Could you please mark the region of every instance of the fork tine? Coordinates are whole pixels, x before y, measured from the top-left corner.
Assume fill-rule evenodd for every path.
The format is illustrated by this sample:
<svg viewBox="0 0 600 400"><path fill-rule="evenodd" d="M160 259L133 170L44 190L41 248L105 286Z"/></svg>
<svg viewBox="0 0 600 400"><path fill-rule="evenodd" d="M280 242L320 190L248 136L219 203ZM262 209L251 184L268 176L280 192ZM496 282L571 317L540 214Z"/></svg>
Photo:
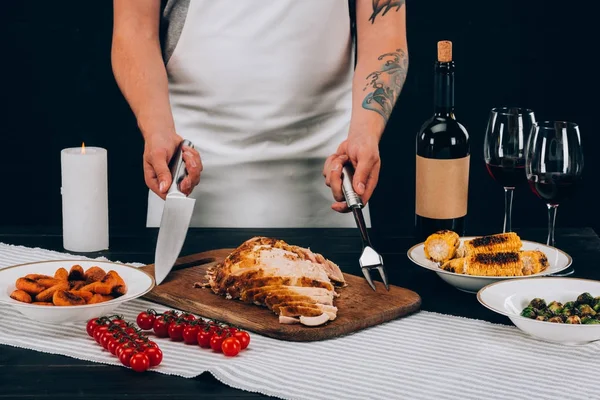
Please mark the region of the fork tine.
<svg viewBox="0 0 600 400"><path fill-rule="evenodd" d="M370 271L369 269L365 267L366 268L362 268L363 275L364 275L368 283L373 290L376 291L376 288L374 284L370 275Z"/></svg>
<svg viewBox="0 0 600 400"><path fill-rule="evenodd" d="M376 268L378 269L383 282L387 290L389 291L389 287L387 279L386 272L382 264Z"/></svg>

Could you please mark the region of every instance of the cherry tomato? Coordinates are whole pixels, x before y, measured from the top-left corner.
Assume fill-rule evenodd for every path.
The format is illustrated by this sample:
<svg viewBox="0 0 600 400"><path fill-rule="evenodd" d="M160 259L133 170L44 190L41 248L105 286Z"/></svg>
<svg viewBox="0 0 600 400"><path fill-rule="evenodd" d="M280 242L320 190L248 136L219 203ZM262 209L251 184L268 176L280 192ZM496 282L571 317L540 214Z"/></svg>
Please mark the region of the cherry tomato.
<svg viewBox="0 0 600 400"><path fill-rule="evenodd" d="M120 344L121 343L117 340L119 339L111 338L108 343L107 348L107 349L111 354L116 355L116 353L117 349Z"/></svg>
<svg viewBox="0 0 600 400"><path fill-rule="evenodd" d="M159 348L158 344L156 342L149 340L146 342L146 346L148 346L148 348Z"/></svg>
<svg viewBox="0 0 600 400"><path fill-rule="evenodd" d="M183 330L185 326L186 325L176 322L171 322L168 327L168 336L174 341L182 341L183 339Z"/></svg>
<svg viewBox="0 0 600 400"><path fill-rule="evenodd" d="M200 347L205 348L209 348L211 347L210 342L212 337L214 333L212 331L208 330L200 330L197 336L197 342Z"/></svg>
<svg viewBox="0 0 600 400"><path fill-rule="evenodd" d="M144 353L136 353L131 357L130 362L130 366L134 371L139 372L143 372L147 370L150 366L150 362L148 356Z"/></svg>
<svg viewBox="0 0 600 400"><path fill-rule="evenodd" d="M132 348L133 349L132 345L128 342L120 342L117 346L116 350L115 355L120 358L122 351L123 351L128 348Z"/></svg>
<svg viewBox="0 0 600 400"><path fill-rule="evenodd" d="M225 329L231 334L229 335L233 336L238 330L238 329L234 327L229 327Z"/></svg>
<svg viewBox="0 0 600 400"><path fill-rule="evenodd" d="M153 326L153 330L155 334L159 337L167 337L169 336L168 331L168 325L165 320L164 317L160 316L155 319Z"/></svg>
<svg viewBox="0 0 600 400"><path fill-rule="evenodd" d="M101 336L103 333L108 331L109 327L105 325L99 325L94 329L93 333L93 337L97 343L100 343L100 340Z"/></svg>
<svg viewBox="0 0 600 400"><path fill-rule="evenodd" d="M143 351L148 356L150 367L159 365L162 361L163 357L163 355L162 351L158 348L149 348Z"/></svg>
<svg viewBox="0 0 600 400"><path fill-rule="evenodd" d="M185 313L181 315L181 318L186 321L192 321L196 320L196 317L194 315L187 313Z"/></svg>
<svg viewBox="0 0 600 400"><path fill-rule="evenodd" d="M189 325L184 327L182 334L184 343L189 344L196 344L198 343L197 339L199 331L199 327L196 325Z"/></svg>
<svg viewBox="0 0 600 400"><path fill-rule="evenodd" d="M133 355L136 352L135 349L129 347L125 347L121 352L119 356L119 359L124 366L130 367L130 360Z"/></svg>
<svg viewBox="0 0 600 400"><path fill-rule="evenodd" d="M86 325L86 330L87 334L91 337L93 337L93 331L95 327L100 325L98 322L98 318L93 318L88 321Z"/></svg>
<svg viewBox="0 0 600 400"><path fill-rule="evenodd" d="M234 333L233 337L235 337L240 342L242 350L247 348L250 342L250 336L248 332L244 331L238 331Z"/></svg>
<svg viewBox="0 0 600 400"><path fill-rule="evenodd" d="M156 318L154 314L149 313L145 312L141 312L137 317L136 321L138 326L142 329L145 330L151 330L153 327L154 322Z"/></svg>
<svg viewBox="0 0 600 400"><path fill-rule="evenodd" d="M241 350L241 345L238 339L234 337L226 337L222 342L221 348L224 355L229 357L236 356Z"/></svg>
<svg viewBox="0 0 600 400"><path fill-rule="evenodd" d="M127 326L127 322L124 320L120 318L119 318L112 320L111 323L116 326Z"/></svg>
<svg viewBox="0 0 600 400"><path fill-rule="evenodd" d="M132 326L127 326L124 330L127 335L132 336L137 335L137 333L136 329Z"/></svg>
<svg viewBox="0 0 600 400"><path fill-rule="evenodd" d="M100 334L100 339L99 344L105 349L107 349L108 348L108 344L111 339L113 339L112 333L113 332L107 331L104 332Z"/></svg>
<svg viewBox="0 0 600 400"><path fill-rule="evenodd" d="M226 337L225 335L214 333L210 340L210 346L214 352L221 352L222 350L222 344Z"/></svg>

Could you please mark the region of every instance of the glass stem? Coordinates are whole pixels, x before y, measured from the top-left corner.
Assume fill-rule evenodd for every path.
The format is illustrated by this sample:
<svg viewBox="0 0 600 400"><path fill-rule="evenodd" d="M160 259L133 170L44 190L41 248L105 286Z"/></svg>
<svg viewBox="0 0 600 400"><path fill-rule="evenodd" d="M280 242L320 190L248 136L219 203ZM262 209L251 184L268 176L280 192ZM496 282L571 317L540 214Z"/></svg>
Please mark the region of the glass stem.
<svg viewBox="0 0 600 400"><path fill-rule="evenodd" d="M514 188L510 187L505 187L505 216L504 220L503 233L512 232L512 210L513 196Z"/></svg>
<svg viewBox="0 0 600 400"><path fill-rule="evenodd" d="M555 234L554 236L556 216L558 205L553 205L549 204L547 205L548 209L548 232L547 245L555 247Z"/></svg>

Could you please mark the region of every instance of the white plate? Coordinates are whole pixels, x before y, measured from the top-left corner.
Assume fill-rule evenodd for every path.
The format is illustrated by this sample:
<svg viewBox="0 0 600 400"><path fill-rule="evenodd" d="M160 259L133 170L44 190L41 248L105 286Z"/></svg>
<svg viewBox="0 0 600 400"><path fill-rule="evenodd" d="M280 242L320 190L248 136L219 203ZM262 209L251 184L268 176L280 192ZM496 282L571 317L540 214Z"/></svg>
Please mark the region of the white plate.
<svg viewBox="0 0 600 400"><path fill-rule="evenodd" d="M459 274L441 269L438 264L426 258L424 252L424 243L417 244L407 251L408 258L416 264L420 266L435 272L445 281L460 290L471 293L475 293L483 287L489 284L503 280L519 278L529 278L543 276L560 272L571 266L572 258L564 252L556 248L532 241L522 240L522 250L539 250L545 253L550 265L545 271L534 275L513 277L477 276L473 275ZM462 237L461 242L475 238L476 237Z"/></svg>
<svg viewBox="0 0 600 400"><path fill-rule="evenodd" d="M506 316L520 329L531 336L545 341L570 345L579 345L600 340L600 325L573 324L555 323L535 320L520 316L521 311L526 307L533 298L543 298L548 304L552 301L558 301L562 303L575 300L580 294L587 292L595 297L600 295L600 281L573 278L543 277L531 279L515 279L496 283L486 286L478 292L477 297L481 304L493 311Z"/></svg>
<svg viewBox="0 0 600 400"><path fill-rule="evenodd" d="M0 270L0 303L8 304L30 319L47 323L59 323L84 321L110 313L123 303L142 296L152 290L155 284L154 278L149 274L135 267L111 262L76 260L59 260L57 261L46 261L23 264L10 267ZM17 279L28 274L44 274L53 276L60 267L64 267L68 272L73 264L79 264L86 270L93 266L98 266L107 272L113 270L121 276L127 285L127 293L115 299L101 303L76 306L46 306L23 303L10 298L12 291L16 289L15 284Z"/></svg>

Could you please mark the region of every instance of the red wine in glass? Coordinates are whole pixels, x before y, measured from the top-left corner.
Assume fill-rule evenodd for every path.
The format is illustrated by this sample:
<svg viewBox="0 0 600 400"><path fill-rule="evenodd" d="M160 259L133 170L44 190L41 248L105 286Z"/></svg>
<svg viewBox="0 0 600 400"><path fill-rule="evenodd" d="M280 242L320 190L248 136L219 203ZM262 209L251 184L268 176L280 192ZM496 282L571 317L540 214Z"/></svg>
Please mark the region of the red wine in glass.
<svg viewBox="0 0 600 400"><path fill-rule="evenodd" d="M525 158L516 159L504 158L497 163L487 162L486 165L488 172L493 179L505 188L514 188L523 185L527 182L525 171Z"/></svg>
<svg viewBox="0 0 600 400"><path fill-rule="evenodd" d="M547 245L555 247L555 231L556 215L559 204L572 195L581 180L584 162L580 131L578 124L566 121L544 121L535 123L526 146L526 174L531 190L546 203L548 211L548 230ZM555 276L566 276L574 273L572 266L569 270L551 275Z"/></svg>
<svg viewBox="0 0 600 400"><path fill-rule="evenodd" d="M548 204L552 206L556 206L562 203L566 199L571 198L577 188L580 177L576 176L565 176L559 173L548 173L543 175L534 176L533 175L529 181L529 185L531 189L538 197L542 199Z"/></svg>
<svg viewBox="0 0 600 400"><path fill-rule="evenodd" d="M529 109L514 107L497 107L492 109L489 115L484 142L484 157L487 169L492 178L503 187L505 194L505 211L503 232L512 232L512 213L513 193L515 188L522 186L527 182L525 168L525 144L532 126L536 121L534 112Z"/></svg>

